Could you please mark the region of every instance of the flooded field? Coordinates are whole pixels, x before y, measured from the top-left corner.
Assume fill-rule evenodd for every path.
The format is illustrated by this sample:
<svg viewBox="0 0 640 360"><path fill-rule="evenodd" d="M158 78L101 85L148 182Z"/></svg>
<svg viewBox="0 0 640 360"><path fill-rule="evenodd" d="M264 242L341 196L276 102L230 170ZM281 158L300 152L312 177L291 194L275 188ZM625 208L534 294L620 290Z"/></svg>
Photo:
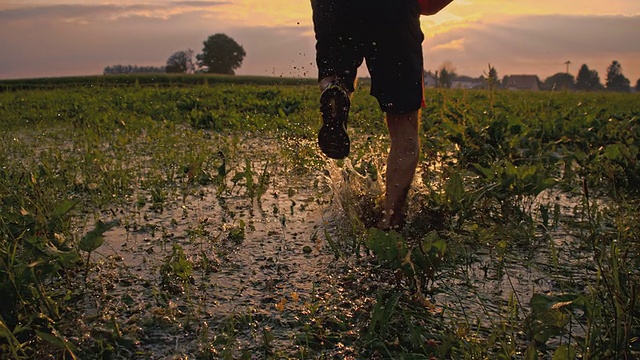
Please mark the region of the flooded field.
<svg viewBox="0 0 640 360"><path fill-rule="evenodd" d="M206 350L201 340L222 335L228 337L213 354L230 353L263 354L272 346L295 354L297 346L295 318L286 315L293 310L300 312L317 294L317 287L328 282L327 266L335 258L327 248L322 234L331 230L336 222L323 174L307 174L302 178L290 178L284 165L259 158L274 148L274 141L252 139L254 152L241 155L251 160L246 164L252 169L259 169L256 175L265 177L262 194L249 196L245 178L240 185L229 179L224 190L217 184L200 188L198 193L181 198L168 197L160 210L150 204L123 211L133 216L119 221L119 225L104 233L105 245L95 252L99 262L105 265L104 272L93 275L94 282L101 282L105 277L119 279L99 309L108 313L120 308L119 320L137 328L152 340L141 345L141 350L154 357L177 355L192 356ZM261 338L268 335L273 337L272 345L264 344ZM146 319L142 315L157 312L158 318ZM156 294L165 292L168 298L158 299Z"/></svg>
<svg viewBox="0 0 640 360"><path fill-rule="evenodd" d="M184 88L80 89L3 93L0 108L6 131L2 136L1 284L4 295L0 323L0 358L279 359L397 359L569 359L634 358L640 350L638 238L640 234L637 194L638 126L634 98L578 94L527 94L433 91L423 112L422 158L410 197L407 224L398 231L384 232L374 228L379 218L387 142L382 117L364 91L357 91L350 120L354 151L347 161L332 161L321 156L314 142L317 125L316 90L310 86L285 87L228 85Z"/></svg>

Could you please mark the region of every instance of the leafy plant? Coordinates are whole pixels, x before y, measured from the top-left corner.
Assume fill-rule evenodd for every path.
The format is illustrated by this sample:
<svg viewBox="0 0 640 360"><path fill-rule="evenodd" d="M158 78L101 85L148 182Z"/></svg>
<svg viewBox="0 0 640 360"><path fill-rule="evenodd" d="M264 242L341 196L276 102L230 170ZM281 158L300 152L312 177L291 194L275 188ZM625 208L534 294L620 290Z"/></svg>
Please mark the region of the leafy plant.
<svg viewBox="0 0 640 360"><path fill-rule="evenodd" d="M174 294L182 293L193 281L193 262L187 258L183 248L178 244L174 244L172 247L172 253L166 258L164 264L160 267L161 284L169 293Z"/></svg>
<svg viewBox="0 0 640 360"><path fill-rule="evenodd" d="M423 290L422 285L426 286L429 280L433 280L436 272L441 264L445 254L446 248L446 243L439 236L437 232L433 231L428 234L415 246L410 248L403 236L394 230L388 231L383 231L376 228L369 228L365 241L365 245L382 265L401 273L413 283L419 294Z"/></svg>
<svg viewBox="0 0 640 360"><path fill-rule="evenodd" d="M354 151L349 161L326 162L314 141L318 127L317 90L313 80L202 76L147 76L4 81L0 97L0 274L0 352L12 358L55 357L181 357L195 353L205 358L249 358L260 351L268 357L290 356L294 345L297 357L466 358L615 358L636 357L640 352L639 294L638 155L639 144L637 98L634 94L427 90L422 114L420 175L410 196L407 225L395 233L367 229L379 220L383 162L389 145L383 115L365 84L354 93L349 129ZM314 284L300 303L273 303L298 280L290 262L270 266L271 254L250 264L249 276L227 304L220 275L234 274L237 264L228 251L254 252L252 236L267 236L260 246L278 252L279 260L300 255L307 261L317 259L317 272L303 275ZM120 220L126 233L99 256L90 256L102 245L106 228L115 223ZM97 274L94 278L80 276L83 250ZM343 180L352 208L346 208L332 185ZM270 203L272 211L253 213L255 204ZM211 304L220 304L223 314L211 316ZM160 290L154 284L153 269L160 270ZM240 297L257 307L238 309ZM103 220L86 228L87 217ZM264 224L270 230L246 232ZM363 244L372 256L362 256ZM252 299L240 295L251 289ZM204 271L193 273L193 263ZM358 180L369 187L352 186ZM249 313L244 321L237 312Z"/></svg>
<svg viewBox="0 0 640 360"><path fill-rule="evenodd" d="M106 225L103 221L98 220L95 225L94 229L90 230L80 241L78 245L79 249L83 251L87 252L87 261L86 265L88 270L90 258L91 253L98 248L103 244L104 240L103 234L117 224L114 222Z"/></svg>

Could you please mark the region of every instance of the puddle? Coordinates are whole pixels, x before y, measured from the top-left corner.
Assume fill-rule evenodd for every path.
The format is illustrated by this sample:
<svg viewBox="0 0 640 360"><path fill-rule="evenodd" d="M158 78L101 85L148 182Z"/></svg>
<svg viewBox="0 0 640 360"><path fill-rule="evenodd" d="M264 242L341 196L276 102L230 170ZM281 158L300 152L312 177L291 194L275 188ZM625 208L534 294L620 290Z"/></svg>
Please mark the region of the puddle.
<svg viewBox="0 0 640 360"><path fill-rule="evenodd" d="M105 244L91 256L99 265L91 271L95 284L111 282L107 290L98 300L85 303L85 311L105 319L113 314L118 322L135 328L134 335L139 339L138 350L152 357L197 353L205 338L234 334L228 346L257 351L262 332L267 328L281 348L296 352L294 317L286 315L293 311L302 311L315 295L316 288L328 279L327 267L335 258L322 235L331 228L336 216L325 177L320 173L291 178L283 164L268 163L269 185L261 197L249 198L247 186L234 185L231 180L221 194L218 185L203 186L196 194L165 201L161 210L153 210L150 203L139 209L123 209L122 214L134 214L121 219L121 223L104 234ZM181 248L192 267L187 281L164 281L163 277L176 245ZM257 158L251 162L255 182L265 167L265 160ZM227 329L233 322L237 328Z"/></svg>
<svg viewBox="0 0 640 360"><path fill-rule="evenodd" d="M112 337L116 331L131 344L122 348L123 355L150 358L211 356L236 358L305 357L316 341L321 353L344 357L360 355L353 347L370 318L378 289L391 289L393 281L371 267L371 259L365 251L337 260L330 239L352 242L358 237L349 219L355 215L370 227L380 215L374 205L382 193L380 179L362 171L362 164L327 162L325 169L297 173L267 151L254 152L269 146L263 144L249 143L246 152L236 157L251 159L252 180L257 185L262 174L268 173L268 185L264 194L242 183L248 179L236 175L247 165L240 164L228 175L225 189L218 184L206 185L184 197L177 189L167 195L160 208L150 203L121 210L120 224L105 233L105 244L94 253L89 285L91 296L80 301L88 322L94 322L87 331ZM529 302L534 294L585 293L595 270L590 265L592 257L580 247L570 229L557 225L530 232L523 231L523 239L507 238L509 246L501 251L493 245L479 243L468 249L468 260L446 265L437 275L428 295L430 301L446 316L443 321L454 328L466 324L474 328L477 337L488 337L503 324L520 326L515 330L519 348L527 348L521 328L529 311ZM563 195L543 193L534 207L552 200L560 206L563 214L574 212L575 200ZM426 191L417 174L416 192ZM322 312L323 321L313 317ZM551 340L551 344L563 340L559 337Z"/></svg>
<svg viewBox="0 0 640 360"><path fill-rule="evenodd" d="M566 222L554 224L548 227L538 226L533 230L527 230L522 239L514 238L517 233L512 233L506 249L500 249L497 245L481 244L474 245L467 264L459 264L452 268L446 266L435 280L431 297L435 306L449 315L449 320L455 328L467 324L478 338L487 338L502 326L513 327L513 341L523 350L531 340L526 338L523 332L526 327L527 317L531 312L530 301L535 294L554 296L565 294L588 294L596 276L593 256L584 246L584 240L579 239L575 228L568 227ZM534 203L536 209L542 204L548 204L550 198L560 207L562 214L577 218L580 214L574 214L577 200L567 194L561 194L554 191L547 191L540 194ZM582 318L584 322L573 325L570 336L574 337L584 337L586 320L583 313L574 313L577 319ZM551 350L563 343L572 342L565 331L563 335L552 337L547 344Z"/></svg>

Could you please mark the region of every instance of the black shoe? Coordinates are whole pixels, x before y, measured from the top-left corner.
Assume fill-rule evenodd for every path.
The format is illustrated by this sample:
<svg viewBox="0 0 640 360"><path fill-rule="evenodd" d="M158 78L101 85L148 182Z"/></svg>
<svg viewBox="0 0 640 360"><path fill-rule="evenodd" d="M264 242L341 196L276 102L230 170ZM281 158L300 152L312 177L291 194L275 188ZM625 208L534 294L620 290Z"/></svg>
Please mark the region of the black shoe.
<svg viewBox="0 0 640 360"><path fill-rule="evenodd" d="M318 138L318 143L321 150L326 156L335 159L343 159L348 156L350 149L350 140L346 131L346 127L350 105L350 100L348 95L338 84L332 84L322 92L320 99L321 104L320 109L322 113L323 125L319 131Z"/></svg>

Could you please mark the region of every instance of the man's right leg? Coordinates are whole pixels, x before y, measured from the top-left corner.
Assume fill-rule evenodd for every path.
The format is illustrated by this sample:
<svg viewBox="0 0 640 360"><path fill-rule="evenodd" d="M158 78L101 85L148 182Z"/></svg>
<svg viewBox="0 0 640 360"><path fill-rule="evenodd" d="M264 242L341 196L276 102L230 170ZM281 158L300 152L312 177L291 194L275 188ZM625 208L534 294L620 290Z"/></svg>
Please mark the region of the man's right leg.
<svg viewBox="0 0 640 360"><path fill-rule="evenodd" d="M385 198L383 219L379 225L380 228L385 229L400 227L404 223L406 199L414 177L419 158L419 126L420 110L406 114L393 114L387 113L386 117L391 143L387 164Z"/></svg>
<svg viewBox="0 0 640 360"><path fill-rule="evenodd" d="M378 101L382 110L386 114L386 118L391 144L387 162L384 208L383 218L378 226L383 229L399 227L404 223L406 199L415 174L419 158L420 149L418 132L420 111L423 101L423 60L421 44L424 38L420 26L420 10L417 2L408 0L376 2L378 10L371 15L370 36L372 40L367 43L372 45L366 52L366 60L372 80L371 93Z"/></svg>

